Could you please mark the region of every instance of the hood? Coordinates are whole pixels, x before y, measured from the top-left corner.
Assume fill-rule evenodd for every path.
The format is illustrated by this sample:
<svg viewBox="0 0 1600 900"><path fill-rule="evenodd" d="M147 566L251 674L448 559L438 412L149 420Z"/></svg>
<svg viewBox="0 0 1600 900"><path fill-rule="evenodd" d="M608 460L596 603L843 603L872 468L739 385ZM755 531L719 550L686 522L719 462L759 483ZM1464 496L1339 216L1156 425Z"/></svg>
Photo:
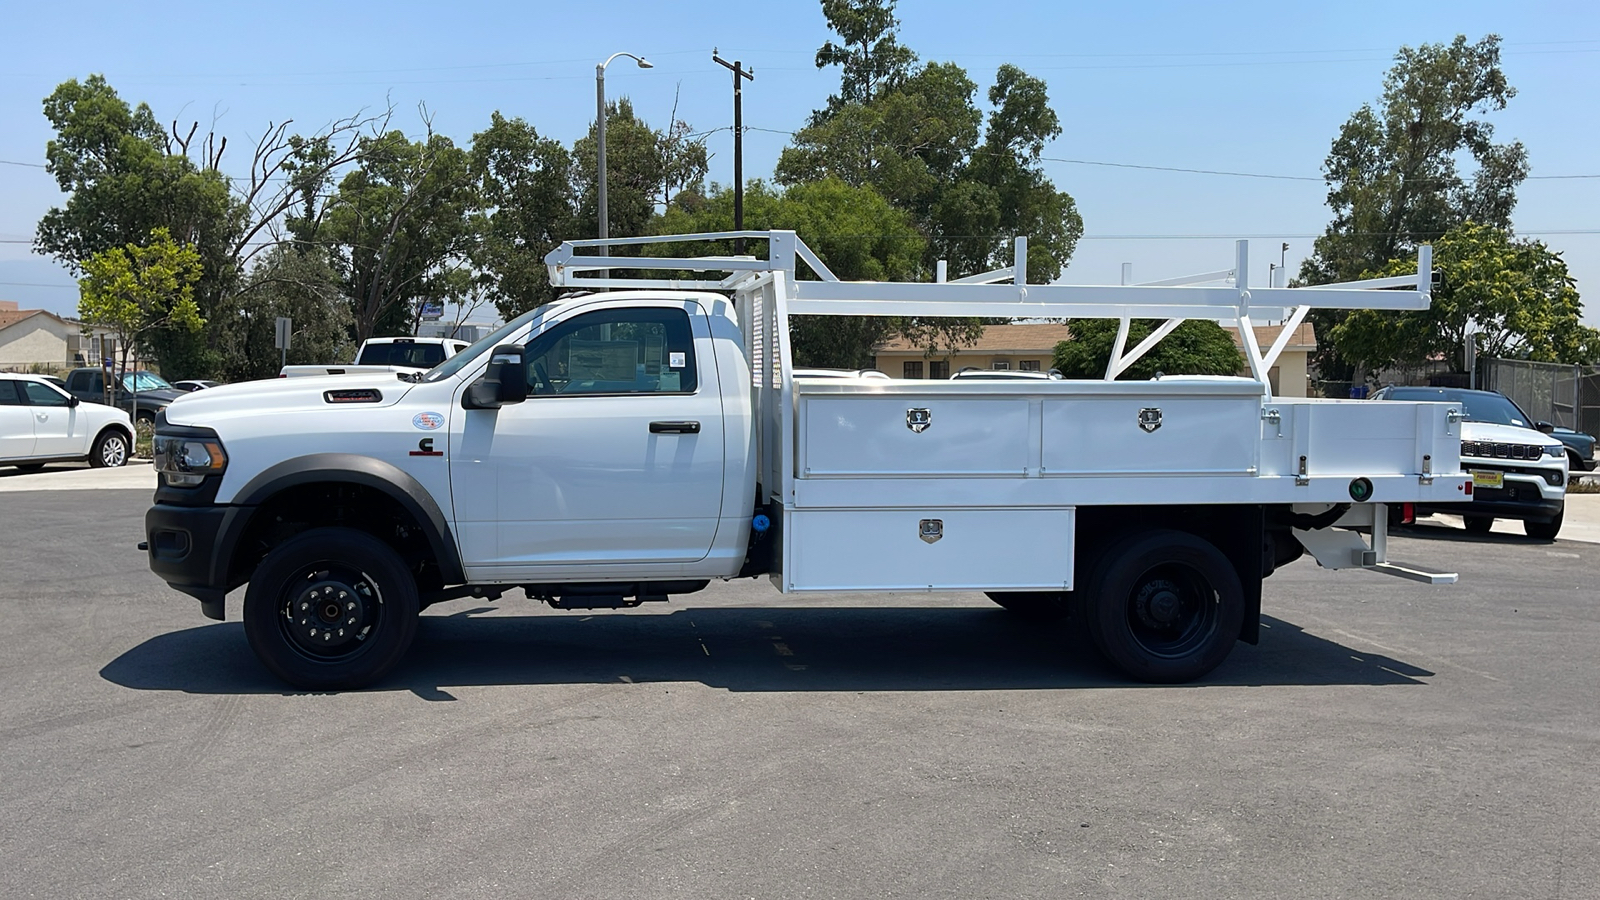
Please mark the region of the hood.
<svg viewBox="0 0 1600 900"><path fill-rule="evenodd" d="M367 409L393 406L416 384L398 379L394 374L373 374L276 378L230 384L182 394L166 408L167 422L182 425L202 425L219 418L230 418L240 414L253 415L328 409L332 406L324 397L324 392L366 389L378 390L382 400L349 405Z"/></svg>
<svg viewBox="0 0 1600 900"><path fill-rule="evenodd" d="M1561 442L1553 436L1544 434L1534 429L1505 425L1477 422L1465 421L1461 423L1462 440L1467 441L1487 441L1511 444L1525 444L1543 446L1553 446Z"/></svg>
<svg viewBox="0 0 1600 900"><path fill-rule="evenodd" d="M164 401L170 403L181 397L186 396L188 392L172 389L153 389L136 392L140 399L152 399ZM132 397L134 392L128 391L118 391L124 397Z"/></svg>

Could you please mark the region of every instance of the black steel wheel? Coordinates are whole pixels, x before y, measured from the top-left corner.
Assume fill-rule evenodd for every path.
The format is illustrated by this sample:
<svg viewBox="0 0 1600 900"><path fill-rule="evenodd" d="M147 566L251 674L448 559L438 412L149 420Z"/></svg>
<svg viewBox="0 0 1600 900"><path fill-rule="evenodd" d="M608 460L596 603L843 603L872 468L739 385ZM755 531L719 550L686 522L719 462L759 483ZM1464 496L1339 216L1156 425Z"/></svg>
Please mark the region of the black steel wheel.
<svg viewBox="0 0 1600 900"><path fill-rule="evenodd" d="M130 455L131 447L127 434L114 428L107 430L98 436L92 447L88 462L93 467L120 467L126 464Z"/></svg>
<svg viewBox="0 0 1600 900"><path fill-rule="evenodd" d="M1019 617L1033 622L1046 623L1059 621L1069 617L1071 592L1026 591L1022 592L986 592L986 596L1000 606Z"/></svg>
<svg viewBox="0 0 1600 900"><path fill-rule="evenodd" d="M1524 530L1528 537L1540 540L1554 541L1559 533L1563 523L1564 511L1548 522L1537 522L1529 520L1524 521Z"/></svg>
<svg viewBox="0 0 1600 900"><path fill-rule="evenodd" d="M1088 629L1098 648L1113 665L1132 678L1153 683L1183 683L1206 675L1227 657L1240 633L1244 603L1243 588L1235 568L1215 546L1194 535L1173 530L1158 530L1126 538L1104 554L1093 578L1085 608Z"/></svg>
<svg viewBox="0 0 1600 900"><path fill-rule="evenodd" d="M1494 516L1466 515L1463 518L1466 531L1476 534L1484 534L1489 533L1494 522Z"/></svg>
<svg viewBox="0 0 1600 900"><path fill-rule="evenodd" d="M404 655L415 635L419 606L415 579L395 550L369 534L346 528L320 528L301 533L273 549L255 570L246 593L243 616L247 640L262 663L277 676L299 688L313 690L351 689L369 685L388 673Z"/></svg>

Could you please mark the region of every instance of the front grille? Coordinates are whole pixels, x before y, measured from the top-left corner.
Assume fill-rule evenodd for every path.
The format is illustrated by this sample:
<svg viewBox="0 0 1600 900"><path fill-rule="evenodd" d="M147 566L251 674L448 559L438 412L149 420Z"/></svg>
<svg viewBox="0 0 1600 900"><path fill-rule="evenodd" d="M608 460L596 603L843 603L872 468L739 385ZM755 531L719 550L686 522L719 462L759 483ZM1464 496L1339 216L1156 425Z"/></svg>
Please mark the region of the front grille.
<svg viewBox="0 0 1600 900"><path fill-rule="evenodd" d="M1529 460L1536 460L1543 457L1544 451L1542 445L1513 444L1482 441L1463 441L1461 445L1461 456L1483 458Z"/></svg>

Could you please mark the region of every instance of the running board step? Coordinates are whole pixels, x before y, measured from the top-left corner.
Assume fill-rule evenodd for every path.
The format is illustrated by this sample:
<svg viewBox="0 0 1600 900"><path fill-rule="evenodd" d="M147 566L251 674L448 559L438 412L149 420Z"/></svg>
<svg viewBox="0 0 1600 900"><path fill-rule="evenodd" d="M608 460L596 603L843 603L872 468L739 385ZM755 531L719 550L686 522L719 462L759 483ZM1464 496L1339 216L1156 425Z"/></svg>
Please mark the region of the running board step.
<svg viewBox="0 0 1600 900"><path fill-rule="evenodd" d="M1385 562L1362 567L1371 571L1427 584L1452 584L1457 583L1459 577L1457 573L1440 573L1428 571L1394 563Z"/></svg>

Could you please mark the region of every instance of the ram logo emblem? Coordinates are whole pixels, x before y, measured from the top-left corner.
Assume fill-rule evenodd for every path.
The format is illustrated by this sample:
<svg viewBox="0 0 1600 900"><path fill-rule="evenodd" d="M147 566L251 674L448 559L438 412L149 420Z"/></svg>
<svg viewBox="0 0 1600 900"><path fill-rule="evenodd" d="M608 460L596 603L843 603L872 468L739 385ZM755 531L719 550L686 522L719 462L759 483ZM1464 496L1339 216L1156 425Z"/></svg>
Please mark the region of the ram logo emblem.
<svg viewBox="0 0 1600 900"><path fill-rule="evenodd" d="M931 426L931 411L926 408L909 408L906 414L906 426L915 433L921 433Z"/></svg>
<svg viewBox="0 0 1600 900"><path fill-rule="evenodd" d="M1138 415L1138 426L1147 433L1151 433L1160 428L1162 424L1163 417L1161 408L1141 408Z"/></svg>

